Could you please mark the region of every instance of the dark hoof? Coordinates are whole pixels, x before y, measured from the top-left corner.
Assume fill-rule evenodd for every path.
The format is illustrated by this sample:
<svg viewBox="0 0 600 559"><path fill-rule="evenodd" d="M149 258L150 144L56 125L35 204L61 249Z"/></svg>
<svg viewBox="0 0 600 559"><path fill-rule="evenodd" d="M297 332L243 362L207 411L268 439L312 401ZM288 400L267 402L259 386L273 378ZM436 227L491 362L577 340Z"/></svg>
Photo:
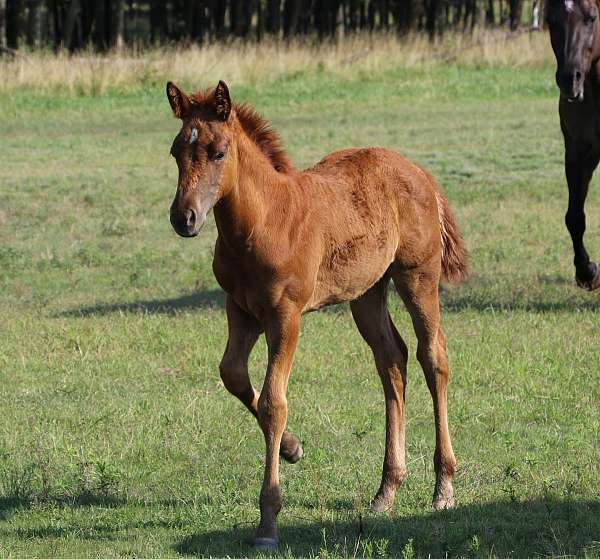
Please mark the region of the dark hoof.
<svg viewBox="0 0 600 559"><path fill-rule="evenodd" d="M275 538L259 537L254 538L254 547L257 551L270 552L276 552L278 548L278 540Z"/></svg>
<svg viewBox="0 0 600 559"><path fill-rule="evenodd" d="M591 279L584 280L579 278L576 273L576 282L579 287L588 291L592 291L600 287L600 268L597 263L591 261L590 265L592 273L593 274Z"/></svg>
<svg viewBox="0 0 600 559"><path fill-rule="evenodd" d="M283 459L289 463L294 464L296 463L303 457L304 453L303 449L299 441L294 435L289 435L282 440L280 451L280 455Z"/></svg>

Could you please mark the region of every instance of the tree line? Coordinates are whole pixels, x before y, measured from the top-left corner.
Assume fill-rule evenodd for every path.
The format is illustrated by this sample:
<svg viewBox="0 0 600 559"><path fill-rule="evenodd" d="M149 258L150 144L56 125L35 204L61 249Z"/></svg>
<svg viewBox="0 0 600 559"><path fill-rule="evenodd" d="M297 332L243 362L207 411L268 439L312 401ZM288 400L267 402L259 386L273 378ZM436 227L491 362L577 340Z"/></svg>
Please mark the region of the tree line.
<svg viewBox="0 0 600 559"><path fill-rule="evenodd" d="M387 30L402 34L412 31L427 33L432 39L448 30L470 31L477 25L508 27L514 30L533 21L535 27L539 18L540 0L151 0L145 1L123 0L0 0L0 49L6 52L24 47L64 48L74 50L93 46L100 51L125 45L158 45L183 41L199 41L230 38L261 40L266 37L288 38L311 34L320 38L332 37L342 32Z"/></svg>

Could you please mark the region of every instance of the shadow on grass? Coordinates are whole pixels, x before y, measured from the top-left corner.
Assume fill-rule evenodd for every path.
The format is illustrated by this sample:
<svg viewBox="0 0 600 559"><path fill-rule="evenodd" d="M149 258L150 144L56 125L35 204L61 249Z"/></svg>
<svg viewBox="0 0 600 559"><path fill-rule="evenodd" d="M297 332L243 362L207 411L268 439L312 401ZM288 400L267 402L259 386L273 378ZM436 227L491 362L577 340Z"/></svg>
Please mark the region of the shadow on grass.
<svg viewBox="0 0 600 559"><path fill-rule="evenodd" d="M443 310L450 312L460 312L466 310L474 310L480 312L505 311L522 311L538 313L550 312L596 310L600 309L600 294L587 292L575 286L575 281L558 275L541 275L536 277L515 279L508 277L495 278L484 276L476 276L469 278L465 284L453 287L442 285L440 292Z"/></svg>
<svg viewBox="0 0 600 559"><path fill-rule="evenodd" d="M516 284L504 278L497 281L488 277L476 276L468 280L466 284L454 287L441 286L442 309L448 312L460 312L464 310L474 310L479 312L506 311L548 312L594 310L600 309L600 294L586 292L575 287L573 282L560 276L540 276L527 285ZM121 313L130 314L159 314L174 315L186 311L198 311L224 308L226 295L221 289L210 289L187 294L172 298L101 304L57 312L54 317L83 317L102 316ZM320 311L336 315L349 313L349 307L347 303L326 306ZM400 299L394 296L395 304L402 306Z"/></svg>
<svg viewBox="0 0 600 559"><path fill-rule="evenodd" d="M500 502L460 507L453 511L409 516L369 516L336 522L285 523L285 511L281 514L280 551L295 557L313 557L317 555L328 557L443 557L482 556L513 557L582 555L600 553L600 502L542 499L522 502ZM203 557L243 557L255 555L251 547L253 527L243 527L195 534L187 537L174 547L179 554Z"/></svg>
<svg viewBox="0 0 600 559"><path fill-rule="evenodd" d="M180 312L190 310L200 310L224 308L225 304L225 293L218 289L213 289L185 295L174 298L151 300L143 300L124 303L102 304L64 311L56 314L55 317L78 317L101 316L118 313L141 314L161 314L174 315Z"/></svg>
<svg viewBox="0 0 600 559"><path fill-rule="evenodd" d="M151 300L143 300L124 303L101 304L75 309L68 310L56 313L55 317L80 317L103 316L118 313L141 314L161 314L174 315L183 311L191 311L211 309L223 309L225 305L226 294L221 289L213 289L185 295L174 298ZM350 311L347 304L337 304L323 308L323 312L338 314Z"/></svg>
<svg viewBox="0 0 600 559"><path fill-rule="evenodd" d="M0 497L0 521L6 520L15 512L19 510L30 510L40 506L50 506L58 508L92 508L113 509L125 507L136 507L141 508L164 507L171 508L183 506L181 500L169 499L154 500L149 502L108 494L86 491L75 495L53 496L48 497L34 496L21 496L11 495Z"/></svg>

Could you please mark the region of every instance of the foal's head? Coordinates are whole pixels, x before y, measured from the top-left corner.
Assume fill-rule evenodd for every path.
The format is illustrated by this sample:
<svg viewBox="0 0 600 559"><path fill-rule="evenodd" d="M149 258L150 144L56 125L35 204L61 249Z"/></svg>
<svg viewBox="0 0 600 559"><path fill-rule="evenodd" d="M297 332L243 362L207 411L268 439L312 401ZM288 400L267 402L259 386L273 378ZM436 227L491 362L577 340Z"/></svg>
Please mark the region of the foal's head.
<svg viewBox="0 0 600 559"><path fill-rule="evenodd" d="M598 17L599 8L598 0L548 0L546 11L552 46L557 63L556 81L562 95L570 101L583 101L585 75L590 71L592 63L600 54L600 31Z"/></svg>
<svg viewBox="0 0 600 559"><path fill-rule="evenodd" d="M214 92L198 97L189 97L170 81L166 86L167 96L175 116L183 121L182 127L172 144L171 154L176 160L179 172L177 191L170 210L170 220L173 227L178 234L185 237L191 237L197 235L205 222L207 214L220 198L223 183L228 171L228 151L231 140L231 129L227 124L232 108L229 92L225 83L220 81Z"/></svg>

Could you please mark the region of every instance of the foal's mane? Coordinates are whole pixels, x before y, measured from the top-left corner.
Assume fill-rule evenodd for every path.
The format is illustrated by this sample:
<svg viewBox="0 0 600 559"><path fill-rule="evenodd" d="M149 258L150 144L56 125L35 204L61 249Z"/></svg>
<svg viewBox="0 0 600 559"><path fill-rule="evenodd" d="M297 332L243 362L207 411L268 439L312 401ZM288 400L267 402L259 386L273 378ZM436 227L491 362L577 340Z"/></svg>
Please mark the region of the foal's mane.
<svg viewBox="0 0 600 559"><path fill-rule="evenodd" d="M281 139L277 132L271 127L270 123L259 114L253 107L246 103L238 104L233 105L232 115L234 112L243 129L248 136L263 153L270 162L275 170L282 173L290 172L294 168L284 147ZM197 93L191 96L192 105L200 109L208 109L213 106L214 98L214 94L210 90L203 93Z"/></svg>

